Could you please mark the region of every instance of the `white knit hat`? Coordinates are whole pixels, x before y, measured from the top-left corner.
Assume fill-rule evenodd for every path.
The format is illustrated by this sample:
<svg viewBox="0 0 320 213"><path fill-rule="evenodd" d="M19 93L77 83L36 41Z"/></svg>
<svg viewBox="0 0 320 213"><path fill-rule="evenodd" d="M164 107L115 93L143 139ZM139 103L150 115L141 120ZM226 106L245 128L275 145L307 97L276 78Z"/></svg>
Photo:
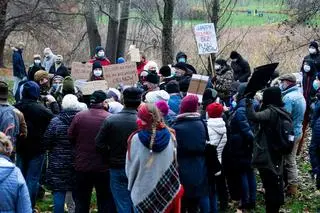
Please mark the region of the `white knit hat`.
<svg viewBox="0 0 320 213"><path fill-rule="evenodd" d="M153 91L149 92L146 94L146 98L145 99L147 103L155 103L161 100L163 100L167 102L170 98L170 96L167 92L163 90L158 90L160 91Z"/></svg>

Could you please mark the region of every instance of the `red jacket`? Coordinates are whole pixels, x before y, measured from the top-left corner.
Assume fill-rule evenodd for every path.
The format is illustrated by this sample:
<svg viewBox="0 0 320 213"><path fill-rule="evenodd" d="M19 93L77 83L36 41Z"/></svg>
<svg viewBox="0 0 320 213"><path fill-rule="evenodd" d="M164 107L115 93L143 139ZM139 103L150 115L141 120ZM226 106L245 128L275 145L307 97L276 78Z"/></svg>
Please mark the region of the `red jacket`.
<svg viewBox="0 0 320 213"><path fill-rule="evenodd" d="M93 64L94 62L99 61L100 62L102 66L106 66L111 65L111 62L106 58L102 59L94 58L90 60L89 63Z"/></svg>
<svg viewBox="0 0 320 213"><path fill-rule="evenodd" d="M137 68L138 75L139 77L142 71L143 71L144 67L148 62L146 61L144 62L142 62L138 63Z"/></svg>
<svg viewBox="0 0 320 213"><path fill-rule="evenodd" d="M107 172L109 167L106 161L107 157L100 154L96 149L95 139L104 121L110 114L106 111L100 107L94 107L90 109L79 113L74 117L68 131L68 135L75 146L75 170L82 172Z"/></svg>

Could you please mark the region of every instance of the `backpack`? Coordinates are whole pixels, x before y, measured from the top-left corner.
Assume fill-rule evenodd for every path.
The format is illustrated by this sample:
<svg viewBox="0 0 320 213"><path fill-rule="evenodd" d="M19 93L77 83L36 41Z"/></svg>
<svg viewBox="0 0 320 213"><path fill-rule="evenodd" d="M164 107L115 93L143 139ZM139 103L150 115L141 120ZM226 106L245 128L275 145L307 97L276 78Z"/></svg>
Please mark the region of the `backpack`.
<svg viewBox="0 0 320 213"><path fill-rule="evenodd" d="M293 122L290 116L290 114L278 108L272 106L270 109L278 114L275 126L275 139L276 139L274 147L275 151L277 151L284 155L290 154L291 153L294 146L295 139L294 141L294 139Z"/></svg>
<svg viewBox="0 0 320 213"><path fill-rule="evenodd" d="M13 107L9 105L0 105L0 131L6 134L10 138L13 143L15 146L16 138L19 134L19 121L17 116L15 112L14 111L14 107Z"/></svg>

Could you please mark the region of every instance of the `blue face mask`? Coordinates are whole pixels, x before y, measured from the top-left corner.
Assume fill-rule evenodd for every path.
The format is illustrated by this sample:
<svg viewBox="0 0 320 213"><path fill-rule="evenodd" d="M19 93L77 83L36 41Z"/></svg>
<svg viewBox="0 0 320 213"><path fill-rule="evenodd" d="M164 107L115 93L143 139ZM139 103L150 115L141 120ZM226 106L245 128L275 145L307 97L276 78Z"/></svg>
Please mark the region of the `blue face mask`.
<svg viewBox="0 0 320 213"><path fill-rule="evenodd" d="M236 108L237 104L237 102L236 101L232 101L231 106L233 107L231 108Z"/></svg>
<svg viewBox="0 0 320 213"><path fill-rule="evenodd" d="M59 85L54 83L53 85L52 83L52 87L54 90L58 90L57 89Z"/></svg>
<svg viewBox="0 0 320 213"><path fill-rule="evenodd" d="M178 59L178 62L186 63L186 58L182 57Z"/></svg>
<svg viewBox="0 0 320 213"><path fill-rule="evenodd" d="M319 90L320 86L320 84L319 86L320 82L318 80L314 80L313 83L313 87L317 92Z"/></svg>

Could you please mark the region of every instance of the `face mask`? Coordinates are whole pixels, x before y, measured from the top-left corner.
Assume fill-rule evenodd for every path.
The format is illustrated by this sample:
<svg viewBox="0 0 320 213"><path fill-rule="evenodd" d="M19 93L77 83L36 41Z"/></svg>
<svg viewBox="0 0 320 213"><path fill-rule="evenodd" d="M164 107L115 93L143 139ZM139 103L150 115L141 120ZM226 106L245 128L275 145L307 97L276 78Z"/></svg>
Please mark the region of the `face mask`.
<svg viewBox="0 0 320 213"><path fill-rule="evenodd" d="M59 84L54 83L53 85L52 83L52 88L55 90L53 91L57 90L57 89L59 85Z"/></svg>
<svg viewBox="0 0 320 213"><path fill-rule="evenodd" d="M237 62L237 59L231 59L232 62Z"/></svg>
<svg viewBox="0 0 320 213"><path fill-rule="evenodd" d="M105 55L104 51L99 51L97 55L99 56L97 57L104 57Z"/></svg>
<svg viewBox="0 0 320 213"><path fill-rule="evenodd" d="M215 70L220 70L221 69L221 65L217 64L215 64Z"/></svg>
<svg viewBox="0 0 320 213"><path fill-rule="evenodd" d="M309 47L309 53L312 54L316 54L317 52L317 50L316 49L311 47L310 49Z"/></svg>
<svg viewBox="0 0 320 213"><path fill-rule="evenodd" d="M101 77L102 73L102 70L100 69L95 69L93 73L95 75L93 76L100 77Z"/></svg>
<svg viewBox="0 0 320 213"><path fill-rule="evenodd" d="M41 60L34 60L34 63L38 65L39 64L41 63Z"/></svg>
<svg viewBox="0 0 320 213"><path fill-rule="evenodd" d="M237 104L237 102L236 101L232 101L231 106L233 107L231 108L236 108Z"/></svg>
<svg viewBox="0 0 320 213"><path fill-rule="evenodd" d="M56 64L59 64L57 65L61 64L61 61L56 61Z"/></svg>
<svg viewBox="0 0 320 213"><path fill-rule="evenodd" d="M182 57L178 59L178 62L186 63L186 58Z"/></svg>
<svg viewBox="0 0 320 213"><path fill-rule="evenodd" d="M309 72L311 69L311 67L309 65L305 64L303 68L305 72Z"/></svg>
<svg viewBox="0 0 320 213"><path fill-rule="evenodd" d="M313 88L317 91L319 90L320 86L320 81L318 80L314 80L313 84Z"/></svg>

